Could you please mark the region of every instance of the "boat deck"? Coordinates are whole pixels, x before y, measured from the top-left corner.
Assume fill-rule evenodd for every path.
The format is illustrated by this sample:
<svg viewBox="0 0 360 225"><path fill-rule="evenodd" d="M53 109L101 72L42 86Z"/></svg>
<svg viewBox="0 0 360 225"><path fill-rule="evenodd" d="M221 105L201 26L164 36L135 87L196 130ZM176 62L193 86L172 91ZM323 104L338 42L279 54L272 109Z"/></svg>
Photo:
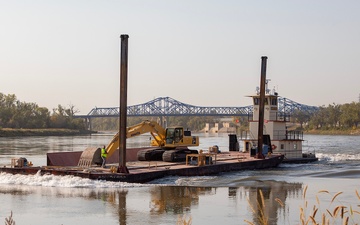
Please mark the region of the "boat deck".
<svg viewBox="0 0 360 225"><path fill-rule="evenodd" d="M223 172L243 170L262 169L277 167L285 157L282 155L274 155L267 157L264 159L257 159L249 156L249 153L233 152L227 152L218 154L206 163L204 159L203 165L197 160L191 161L191 157L196 158L196 155L189 155L188 162L174 162L152 161L141 161L127 162L127 168L130 173L117 173L116 171L118 164L107 164L107 168L102 168L98 166L87 167L65 166L17 167L0 167L0 172L5 172L15 174L35 174L39 173L42 175L46 174L61 175L71 175L86 178L100 180L114 181L136 183L144 183L167 176L200 176L216 174Z"/></svg>

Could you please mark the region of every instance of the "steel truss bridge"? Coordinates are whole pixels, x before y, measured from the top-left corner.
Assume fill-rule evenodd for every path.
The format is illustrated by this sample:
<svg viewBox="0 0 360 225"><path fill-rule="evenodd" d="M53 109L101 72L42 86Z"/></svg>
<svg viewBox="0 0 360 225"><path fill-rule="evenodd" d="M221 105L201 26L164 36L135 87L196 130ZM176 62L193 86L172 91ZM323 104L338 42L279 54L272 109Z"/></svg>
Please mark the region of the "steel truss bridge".
<svg viewBox="0 0 360 225"><path fill-rule="evenodd" d="M127 116L156 116L160 117L165 116L250 116L253 112L253 107L252 105L240 107L209 107L197 106L186 104L169 97L160 97L142 104L127 106ZM286 98L278 97L278 111L285 115L290 115L296 111L301 111L307 113L312 113L319 109L318 107L301 104ZM86 115L77 115L74 117L88 119L102 117L119 117L119 107L112 107L110 108L94 108Z"/></svg>

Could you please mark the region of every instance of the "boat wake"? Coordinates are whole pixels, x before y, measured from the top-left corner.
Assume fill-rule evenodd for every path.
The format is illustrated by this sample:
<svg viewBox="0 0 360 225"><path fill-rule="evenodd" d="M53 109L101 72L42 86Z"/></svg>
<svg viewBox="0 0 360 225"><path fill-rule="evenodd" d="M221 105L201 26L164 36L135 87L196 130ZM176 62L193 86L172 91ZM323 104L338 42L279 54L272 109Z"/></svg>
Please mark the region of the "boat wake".
<svg viewBox="0 0 360 225"><path fill-rule="evenodd" d="M341 153L334 154L320 153L316 153L316 155L319 159L319 160L335 162L346 161L360 161L360 154L353 154L345 153L347 154Z"/></svg>
<svg viewBox="0 0 360 225"><path fill-rule="evenodd" d="M149 184L138 184L122 182L114 182L106 181L94 180L67 175L67 176L42 175L38 172L37 174L33 175L25 175L17 174L15 175L7 173L0 173L0 185L22 185L33 186L52 187L75 188L105 188L103 189L110 188L125 188L134 187L149 186Z"/></svg>

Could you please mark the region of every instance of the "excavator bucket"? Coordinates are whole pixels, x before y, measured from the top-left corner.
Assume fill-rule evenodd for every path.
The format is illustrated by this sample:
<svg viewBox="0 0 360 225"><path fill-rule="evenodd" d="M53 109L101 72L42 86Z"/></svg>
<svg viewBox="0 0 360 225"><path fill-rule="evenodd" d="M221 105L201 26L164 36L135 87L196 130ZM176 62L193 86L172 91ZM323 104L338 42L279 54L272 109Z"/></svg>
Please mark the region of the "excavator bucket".
<svg viewBox="0 0 360 225"><path fill-rule="evenodd" d="M80 167L89 167L96 164L100 164L102 163L101 152L101 148L91 147L87 147L82 153L79 160L78 165Z"/></svg>

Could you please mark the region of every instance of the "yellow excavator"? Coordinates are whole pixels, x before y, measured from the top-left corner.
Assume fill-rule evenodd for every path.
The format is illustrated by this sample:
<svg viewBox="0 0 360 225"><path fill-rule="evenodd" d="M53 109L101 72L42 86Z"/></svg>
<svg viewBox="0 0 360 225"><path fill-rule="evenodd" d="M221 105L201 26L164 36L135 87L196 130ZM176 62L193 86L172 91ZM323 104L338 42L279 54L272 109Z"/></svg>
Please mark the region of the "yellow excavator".
<svg viewBox="0 0 360 225"><path fill-rule="evenodd" d="M197 150L193 150L186 148L189 146L199 146L199 136L191 136L191 131L185 130L180 126L164 128L154 121L146 120L138 124L128 127L127 126L126 137L129 138L134 137L146 133L150 133L153 138L151 141L150 145L156 147L141 150L138 152L137 157L139 161L161 160L169 162L180 161L185 161L186 157L186 154L198 154ZM101 161L99 148L87 148L82 154L78 165L83 166L90 165L97 161ZM106 151L109 158L119 147L119 133L117 133L106 147Z"/></svg>

